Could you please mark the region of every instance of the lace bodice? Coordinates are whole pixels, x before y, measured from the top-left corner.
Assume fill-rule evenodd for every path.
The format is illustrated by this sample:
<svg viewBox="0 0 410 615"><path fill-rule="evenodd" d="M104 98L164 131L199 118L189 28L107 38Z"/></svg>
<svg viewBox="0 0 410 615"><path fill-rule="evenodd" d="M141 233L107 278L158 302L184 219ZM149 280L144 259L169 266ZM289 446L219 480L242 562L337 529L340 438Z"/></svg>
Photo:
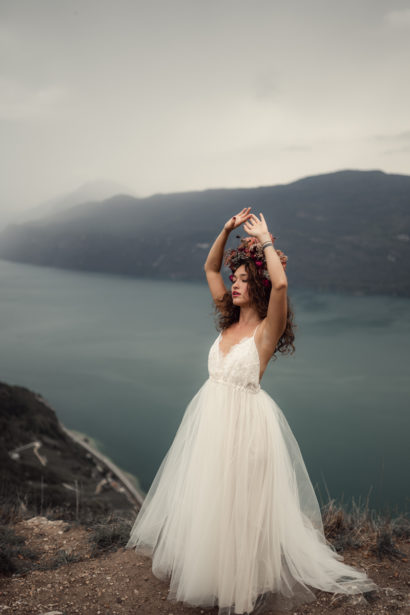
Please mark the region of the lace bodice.
<svg viewBox="0 0 410 615"><path fill-rule="evenodd" d="M237 343L232 346L225 356L220 348L221 332L217 337L210 349L208 357L208 364L209 378L214 381L224 383L249 392L256 393L260 391L259 377L260 371L260 363L258 351L255 342L255 334L259 324L252 335L243 338Z"/></svg>

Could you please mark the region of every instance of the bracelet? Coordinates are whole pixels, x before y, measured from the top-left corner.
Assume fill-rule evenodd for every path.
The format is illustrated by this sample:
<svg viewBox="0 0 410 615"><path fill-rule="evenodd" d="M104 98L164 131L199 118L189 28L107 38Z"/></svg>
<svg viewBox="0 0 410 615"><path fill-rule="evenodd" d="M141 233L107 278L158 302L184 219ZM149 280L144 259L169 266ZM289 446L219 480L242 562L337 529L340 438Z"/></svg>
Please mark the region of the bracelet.
<svg viewBox="0 0 410 615"><path fill-rule="evenodd" d="M273 248L273 244L272 241L269 240L262 244L262 249L264 250L267 246L271 245Z"/></svg>

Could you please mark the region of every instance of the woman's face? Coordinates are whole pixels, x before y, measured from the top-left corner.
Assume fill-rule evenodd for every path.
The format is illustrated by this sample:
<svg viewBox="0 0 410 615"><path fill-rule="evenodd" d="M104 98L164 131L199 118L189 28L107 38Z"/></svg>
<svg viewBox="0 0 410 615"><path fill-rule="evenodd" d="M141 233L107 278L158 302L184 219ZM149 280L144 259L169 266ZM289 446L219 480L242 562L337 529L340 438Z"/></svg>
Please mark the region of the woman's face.
<svg viewBox="0 0 410 615"><path fill-rule="evenodd" d="M240 306L245 304L249 302L248 285L248 274L246 270L245 265L240 265L230 277L232 284L231 291L233 304Z"/></svg>

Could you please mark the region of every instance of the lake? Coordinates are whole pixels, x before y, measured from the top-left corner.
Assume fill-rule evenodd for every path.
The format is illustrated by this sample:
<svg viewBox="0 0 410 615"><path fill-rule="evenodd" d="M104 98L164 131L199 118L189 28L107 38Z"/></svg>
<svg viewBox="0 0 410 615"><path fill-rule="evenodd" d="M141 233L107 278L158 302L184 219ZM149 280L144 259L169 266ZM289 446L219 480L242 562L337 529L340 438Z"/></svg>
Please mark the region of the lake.
<svg viewBox="0 0 410 615"><path fill-rule="evenodd" d="M85 433L96 441L101 451L122 468L138 477L142 490L147 491L163 458L172 442L188 403L208 376L207 365L209 348L218 334L214 324L212 300L205 279L203 283L147 280L26 265L0 260L0 325L2 334L0 358L0 378L3 382L27 387L42 395L56 411L58 417L68 428ZM358 504L368 498L370 508L394 514L409 510L407 489L410 380L410 299L380 295L369 297L295 289L288 287L297 325L294 356L281 356L266 369L261 385L281 407L297 439L320 502L326 501L329 495L349 508L353 498Z"/></svg>

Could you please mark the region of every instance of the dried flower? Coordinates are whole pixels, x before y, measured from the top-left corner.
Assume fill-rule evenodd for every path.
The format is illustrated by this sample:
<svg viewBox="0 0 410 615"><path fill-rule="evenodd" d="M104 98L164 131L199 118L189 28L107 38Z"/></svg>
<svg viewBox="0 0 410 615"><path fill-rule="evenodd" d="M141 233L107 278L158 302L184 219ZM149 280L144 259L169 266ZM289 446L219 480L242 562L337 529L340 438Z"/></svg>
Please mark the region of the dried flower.
<svg viewBox="0 0 410 615"><path fill-rule="evenodd" d="M252 259L255 263L257 270L262 278L262 282L266 287L271 284L262 245L256 237L250 236L242 237L236 236L241 239L239 247L228 249L224 254L224 264L230 268L233 273L240 265L245 263ZM288 258L281 250L275 249L286 272ZM269 233L273 244L276 237ZM228 277L232 282L232 275Z"/></svg>

